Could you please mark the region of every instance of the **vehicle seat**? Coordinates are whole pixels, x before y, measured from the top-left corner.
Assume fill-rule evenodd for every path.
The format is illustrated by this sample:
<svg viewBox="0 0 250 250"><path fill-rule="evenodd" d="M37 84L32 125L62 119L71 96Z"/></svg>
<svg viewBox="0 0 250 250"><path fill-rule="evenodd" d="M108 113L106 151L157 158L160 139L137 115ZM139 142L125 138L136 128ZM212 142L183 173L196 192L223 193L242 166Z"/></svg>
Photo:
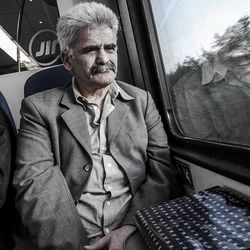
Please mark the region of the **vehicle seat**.
<svg viewBox="0 0 250 250"><path fill-rule="evenodd" d="M24 86L24 97L26 97L35 93L43 91L49 89L65 85L71 82L72 78L72 73L65 69L63 65L58 65L53 67L44 69L35 73L27 79L27 80Z"/></svg>

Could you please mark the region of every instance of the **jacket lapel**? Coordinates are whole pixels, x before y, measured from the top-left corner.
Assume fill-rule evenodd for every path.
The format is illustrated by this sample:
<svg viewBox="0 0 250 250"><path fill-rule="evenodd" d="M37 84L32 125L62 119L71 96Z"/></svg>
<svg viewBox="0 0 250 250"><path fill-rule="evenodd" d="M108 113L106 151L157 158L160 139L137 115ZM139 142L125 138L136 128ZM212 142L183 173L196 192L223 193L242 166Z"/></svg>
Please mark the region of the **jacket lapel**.
<svg viewBox="0 0 250 250"><path fill-rule="evenodd" d="M90 157L92 157L90 137L88 129L87 120L83 110L82 106L77 104L74 97L74 96L71 84L67 88L61 101L61 105L67 107L67 109L61 116L64 121L74 136L84 148L86 150ZM126 115L129 110L129 105L128 105L121 101L117 98L115 102L116 107L115 108L108 117L108 123L107 121L108 131L108 140L110 145L114 140L122 127L125 121Z"/></svg>
<svg viewBox="0 0 250 250"><path fill-rule="evenodd" d="M116 99L116 106L114 110L108 117L108 139L110 146L112 142L113 142L119 131L122 127L125 120L126 115L129 110L129 106L124 104L124 103L119 100Z"/></svg>
<svg viewBox="0 0 250 250"><path fill-rule="evenodd" d="M71 84L66 90L64 95L61 101L61 105L62 105L68 108L65 112L61 114L61 116L64 121L71 132L74 136L88 153L91 158L92 155L90 138L88 129L87 120L83 110L82 106L76 103Z"/></svg>

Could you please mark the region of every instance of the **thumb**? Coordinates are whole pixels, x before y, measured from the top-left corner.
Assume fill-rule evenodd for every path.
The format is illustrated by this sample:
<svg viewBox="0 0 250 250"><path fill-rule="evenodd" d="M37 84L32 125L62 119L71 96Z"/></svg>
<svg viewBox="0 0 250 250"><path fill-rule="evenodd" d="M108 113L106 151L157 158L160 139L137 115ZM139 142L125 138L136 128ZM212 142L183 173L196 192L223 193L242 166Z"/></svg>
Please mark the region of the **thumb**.
<svg viewBox="0 0 250 250"><path fill-rule="evenodd" d="M103 249L108 245L110 237L108 236L109 235L105 236L101 238L94 243L90 245L86 246L84 246L86 250L101 250Z"/></svg>

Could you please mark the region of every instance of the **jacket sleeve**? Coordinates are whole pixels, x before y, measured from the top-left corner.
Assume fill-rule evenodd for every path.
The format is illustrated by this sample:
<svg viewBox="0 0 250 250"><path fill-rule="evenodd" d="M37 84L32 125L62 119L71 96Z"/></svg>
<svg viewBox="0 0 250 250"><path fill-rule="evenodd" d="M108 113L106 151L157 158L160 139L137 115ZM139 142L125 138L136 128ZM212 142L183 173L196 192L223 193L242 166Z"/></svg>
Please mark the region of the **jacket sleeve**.
<svg viewBox="0 0 250 250"><path fill-rule="evenodd" d="M33 242L38 249L47 249L51 250L56 249L82 249L86 241L85 233L83 228L65 179L59 167L54 160L49 128L44 119L43 119L33 103L27 99L22 102L21 113L21 117L20 128L18 136L16 161L17 167L14 176L14 185L17 191L16 202L17 208L22 220L23 225L27 228Z"/></svg>
<svg viewBox="0 0 250 250"><path fill-rule="evenodd" d="M149 206L155 204L171 199L178 197L182 194L182 186L176 169L172 163L168 143L168 139L162 124L161 118L150 94L148 92L147 97L147 105L145 113L145 123L147 128L148 138L147 154L146 171L146 176L145 180L142 185L138 188L132 199L131 206L124 220L123 219L123 224L136 224L133 217L138 209L141 209Z"/></svg>
<svg viewBox="0 0 250 250"><path fill-rule="evenodd" d="M0 112L0 209L4 205L6 198L8 188L9 184L10 175L11 163L11 144L9 131L7 122L2 112Z"/></svg>

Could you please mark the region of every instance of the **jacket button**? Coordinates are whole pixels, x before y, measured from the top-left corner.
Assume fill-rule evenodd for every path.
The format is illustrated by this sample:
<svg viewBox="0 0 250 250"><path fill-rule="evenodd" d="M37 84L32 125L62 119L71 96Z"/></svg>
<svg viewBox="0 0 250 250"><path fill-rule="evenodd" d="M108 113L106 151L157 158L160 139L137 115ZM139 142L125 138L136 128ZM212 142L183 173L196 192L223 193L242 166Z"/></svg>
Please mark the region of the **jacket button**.
<svg viewBox="0 0 250 250"><path fill-rule="evenodd" d="M83 168L85 172L89 172L90 171L92 166L89 164L87 164L83 166Z"/></svg>

